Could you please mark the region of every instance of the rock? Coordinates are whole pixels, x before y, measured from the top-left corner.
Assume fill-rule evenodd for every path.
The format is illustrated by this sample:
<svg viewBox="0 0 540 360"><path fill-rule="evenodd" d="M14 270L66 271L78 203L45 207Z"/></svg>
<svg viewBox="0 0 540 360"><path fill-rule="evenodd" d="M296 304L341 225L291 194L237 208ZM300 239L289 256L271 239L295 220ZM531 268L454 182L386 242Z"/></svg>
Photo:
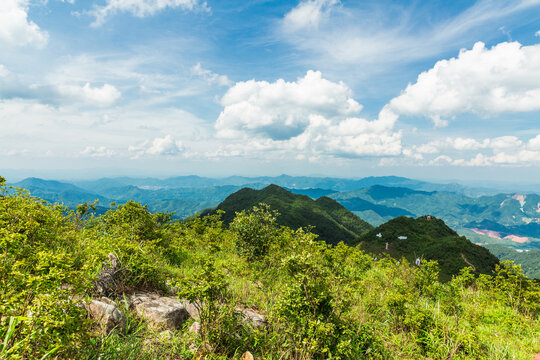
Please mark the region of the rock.
<svg viewBox="0 0 540 360"><path fill-rule="evenodd" d="M118 259L114 254L110 253L108 255L108 264L106 261L102 264L102 268L101 272L94 283L94 289L96 293L103 296L107 296L114 293L116 288L118 284L118 279L120 271Z"/></svg>
<svg viewBox="0 0 540 360"><path fill-rule="evenodd" d="M160 331L160 336L165 339L173 339L174 337L174 335L172 331L170 330L166 330L161 332Z"/></svg>
<svg viewBox="0 0 540 360"><path fill-rule="evenodd" d="M181 300L182 305L185 307L189 314L193 319L198 319L199 317L199 309L192 303L187 300Z"/></svg>
<svg viewBox="0 0 540 360"><path fill-rule="evenodd" d="M124 330L126 325L126 317L115 305L111 304L101 301L93 299L86 307L91 316L99 323L103 331L107 333L111 331L116 328L120 330Z"/></svg>
<svg viewBox="0 0 540 360"><path fill-rule="evenodd" d="M190 327L188 331L191 333L199 335L201 331L201 324L198 322L194 322Z"/></svg>
<svg viewBox="0 0 540 360"><path fill-rule="evenodd" d="M236 309L239 311L243 318L246 323L251 326L258 329L264 328L266 325L266 321L263 315L260 314L252 310L248 309Z"/></svg>
<svg viewBox="0 0 540 360"><path fill-rule="evenodd" d="M158 294L146 293L137 293L130 296L130 301L137 314L155 326L161 326L172 330L180 328L182 325L190 316L187 310L177 298L160 296Z"/></svg>
<svg viewBox="0 0 540 360"><path fill-rule="evenodd" d="M254 360L254 358L252 354L248 351L246 351L242 356L241 360Z"/></svg>

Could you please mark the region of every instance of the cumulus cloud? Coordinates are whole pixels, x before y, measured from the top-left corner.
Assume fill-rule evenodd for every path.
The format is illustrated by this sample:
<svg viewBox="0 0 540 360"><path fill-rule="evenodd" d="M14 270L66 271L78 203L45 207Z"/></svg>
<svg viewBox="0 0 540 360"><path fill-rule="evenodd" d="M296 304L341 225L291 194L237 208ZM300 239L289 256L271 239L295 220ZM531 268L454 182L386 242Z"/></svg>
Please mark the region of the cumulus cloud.
<svg viewBox="0 0 540 360"><path fill-rule="evenodd" d="M333 7L339 4L340 0L307 0L299 3L298 5L285 15L283 22L285 28L290 31L296 31L301 29L318 27L323 17L329 13Z"/></svg>
<svg viewBox="0 0 540 360"><path fill-rule="evenodd" d="M81 150L81 155L100 158L98 157L110 157L114 155L113 151L104 146L97 147L91 146L87 146L82 152Z"/></svg>
<svg viewBox="0 0 540 360"><path fill-rule="evenodd" d="M476 166L527 166L540 164L540 135L525 141L514 136L504 136L479 140L470 138L453 138L449 137L441 140L435 140L425 144L415 145L403 149L404 159L425 160L422 164L435 165ZM428 155L432 156L430 159Z"/></svg>
<svg viewBox="0 0 540 360"><path fill-rule="evenodd" d="M535 36L540 37L540 30L538 30L535 34Z"/></svg>
<svg viewBox="0 0 540 360"><path fill-rule="evenodd" d="M362 110L362 106L352 98L352 90L342 82L336 83L323 78L319 71L308 71L305 76L294 82L290 82L280 79L272 83L253 80L235 83L220 100L224 108L217 119L215 126L218 138L231 139L242 139L241 146L252 151L274 149L304 152L310 154L326 154L345 157L352 156L367 156L396 155L401 152L401 133L393 130L397 116L387 108L382 110L377 120L370 121L356 116Z"/></svg>
<svg viewBox="0 0 540 360"><path fill-rule="evenodd" d="M433 68L420 74L415 84L409 84L401 95L391 100L390 108L399 114L425 116L431 118L437 126L442 117L451 118L462 113L472 113L484 116L508 112L524 112L540 110L540 45L523 46L517 42L503 42L489 49L481 42L477 42L471 50L462 50L457 58L438 61Z"/></svg>
<svg viewBox="0 0 540 360"><path fill-rule="evenodd" d="M97 86L93 87L87 82L84 86L70 85L58 85L58 90L61 95L70 98L72 98L91 105L103 107L109 106L115 103L122 95L120 91L115 87L109 84L105 84L100 87Z"/></svg>
<svg viewBox="0 0 540 360"><path fill-rule="evenodd" d="M232 84L231 80L225 75L220 75L213 72L210 70L202 68L200 61L190 69L192 74L200 77L207 81L211 85L227 86L231 86Z"/></svg>
<svg viewBox="0 0 540 360"><path fill-rule="evenodd" d="M168 8L179 8L185 11L192 11L196 10L209 11L210 9L206 2L202 2L199 0L108 0L105 6L97 6L88 13L95 17L95 20L92 26L100 26L105 22L107 17L123 12L127 12L137 17L145 17L153 15Z"/></svg>
<svg viewBox="0 0 540 360"><path fill-rule="evenodd" d="M147 141L141 145L137 146L131 146L127 149L134 154L133 158L138 158L145 155L158 156L175 156L180 154L184 151L184 147L181 142L176 140L170 135L166 135L165 137L161 138L155 138L150 145Z"/></svg>
<svg viewBox="0 0 540 360"><path fill-rule="evenodd" d="M0 43L9 46L33 46L38 48L42 48L47 44L48 38L48 33L40 29L38 25L28 19L28 8L29 0L2 0L0 3Z"/></svg>

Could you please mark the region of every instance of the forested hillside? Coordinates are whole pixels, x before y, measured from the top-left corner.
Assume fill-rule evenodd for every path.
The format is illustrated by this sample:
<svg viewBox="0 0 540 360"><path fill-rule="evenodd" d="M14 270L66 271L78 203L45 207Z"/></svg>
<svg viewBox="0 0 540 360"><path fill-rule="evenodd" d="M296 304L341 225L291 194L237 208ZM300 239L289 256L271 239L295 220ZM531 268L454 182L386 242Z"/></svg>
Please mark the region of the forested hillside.
<svg viewBox="0 0 540 360"><path fill-rule="evenodd" d="M376 260L359 248L341 243L332 247L317 239L316 235L303 229L294 230L278 225L279 216L264 206L243 211L225 227L218 214L182 222L172 221L167 214L149 212L147 208L131 201L113 208L100 216L92 216L92 206L84 204L67 214L65 208L50 205L26 193L7 189L0 178L0 323L0 359L236 359L253 357L257 359L532 359L540 350L540 285L523 276L518 267L506 262L496 265L494 273L478 275L468 266L446 283L438 281L439 266L432 260L413 267L406 259L380 258ZM160 321L162 314L172 315Z"/></svg>
<svg viewBox="0 0 540 360"><path fill-rule="evenodd" d="M280 213L278 224L295 229L308 226L314 226L313 232L317 234L321 240L334 245L342 241L348 244L356 244L360 236L372 229L370 225L346 209L334 200L327 197L322 197L316 200L304 195L294 194L276 185L270 185L260 191L246 188L232 194L217 206L216 210L224 211L223 220L228 225L234 218L236 213L251 209L261 203L265 203Z"/></svg>
<svg viewBox="0 0 540 360"><path fill-rule="evenodd" d="M533 278L540 279L540 250L520 251L500 245L494 245L487 245L486 248L497 257L502 260L513 260L516 264L520 264L524 272L528 277Z"/></svg>
<svg viewBox="0 0 540 360"><path fill-rule="evenodd" d="M491 274L498 263L498 259L485 248L474 244L464 237L458 235L455 231L451 229L441 220L431 216L424 216L416 219L405 217L398 217L376 228L361 238L361 245L365 250L383 255L387 254L397 259L405 258L413 264L417 258L421 261L436 260L439 265L441 279L446 280L459 273L463 267L470 266L474 273Z"/></svg>

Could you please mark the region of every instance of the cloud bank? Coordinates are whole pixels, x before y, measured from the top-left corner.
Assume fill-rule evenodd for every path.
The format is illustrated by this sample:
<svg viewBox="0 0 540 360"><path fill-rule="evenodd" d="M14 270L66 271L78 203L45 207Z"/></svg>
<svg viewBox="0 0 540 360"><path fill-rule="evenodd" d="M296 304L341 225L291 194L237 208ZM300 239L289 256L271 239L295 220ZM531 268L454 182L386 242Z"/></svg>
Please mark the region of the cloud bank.
<svg viewBox="0 0 540 360"><path fill-rule="evenodd" d="M433 68L420 74L415 84L409 84L401 95L391 100L390 105L391 109L402 115L425 116L431 118L436 125L441 125L442 117L450 118L463 113L472 113L485 117L502 113L540 111L540 45L523 46L517 42L503 42L489 49L481 42L477 42L471 50L460 50L459 57L438 61Z"/></svg>
<svg viewBox="0 0 540 360"><path fill-rule="evenodd" d="M352 98L352 90L342 82L336 83L323 78L319 71L308 71L305 76L291 83L281 79L271 82L250 80L245 82L238 82L226 92L220 101L224 108L217 120L215 126L218 138L239 140L243 151L268 149L295 151L306 156L321 155L334 155L346 157L396 155L401 152L401 133L393 130L397 116L387 109L382 110L377 120L369 121L357 116L363 107Z"/></svg>

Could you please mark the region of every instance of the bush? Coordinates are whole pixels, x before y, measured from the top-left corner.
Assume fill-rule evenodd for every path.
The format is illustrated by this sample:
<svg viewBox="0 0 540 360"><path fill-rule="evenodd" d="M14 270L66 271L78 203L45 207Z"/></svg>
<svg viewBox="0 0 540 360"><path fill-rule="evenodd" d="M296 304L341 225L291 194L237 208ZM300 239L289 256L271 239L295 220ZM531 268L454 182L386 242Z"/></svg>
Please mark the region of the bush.
<svg viewBox="0 0 540 360"><path fill-rule="evenodd" d="M267 255L270 246L275 239L279 228L276 222L276 217L279 215L277 211L271 211L269 206L261 203L259 207L255 207L249 212L244 211L237 213L235 218L230 225L230 229L236 236L236 248L238 253L246 257L251 260L258 259Z"/></svg>

